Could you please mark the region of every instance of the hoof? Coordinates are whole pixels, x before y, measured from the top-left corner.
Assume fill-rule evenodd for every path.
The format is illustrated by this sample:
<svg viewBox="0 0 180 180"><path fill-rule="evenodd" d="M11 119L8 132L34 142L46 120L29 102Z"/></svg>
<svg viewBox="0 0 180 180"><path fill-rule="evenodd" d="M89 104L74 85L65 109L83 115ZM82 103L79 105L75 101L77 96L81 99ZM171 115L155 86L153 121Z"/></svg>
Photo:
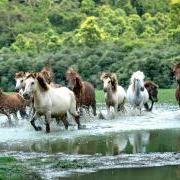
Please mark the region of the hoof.
<svg viewBox="0 0 180 180"><path fill-rule="evenodd" d="M78 129L81 130L81 129L85 129L87 127L84 125L78 125Z"/></svg>
<svg viewBox="0 0 180 180"><path fill-rule="evenodd" d="M36 131L41 131L42 129L42 127L38 126L36 129Z"/></svg>

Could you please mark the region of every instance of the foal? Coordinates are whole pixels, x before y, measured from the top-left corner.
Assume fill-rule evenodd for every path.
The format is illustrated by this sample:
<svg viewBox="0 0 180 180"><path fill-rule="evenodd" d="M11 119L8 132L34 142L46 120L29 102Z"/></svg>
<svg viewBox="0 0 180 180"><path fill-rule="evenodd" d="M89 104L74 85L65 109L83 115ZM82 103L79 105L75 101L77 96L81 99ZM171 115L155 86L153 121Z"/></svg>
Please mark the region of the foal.
<svg viewBox="0 0 180 180"><path fill-rule="evenodd" d="M30 96L33 95L34 101L35 114L31 120L31 124L34 128L37 131L41 130L41 127L35 125L35 122L38 116L42 116L43 115L45 116L46 130L47 133L50 132L50 122L52 117L60 119L61 117L67 114L68 111L73 117L78 125L78 129L82 128L81 127L79 119L79 115L76 110L76 102L74 94L72 91L65 87L57 88L52 87L46 83L44 79L41 74L35 73L31 73L25 80L25 87L23 95L26 98L32 97ZM69 124L67 120L68 119L61 119L62 120L64 124L66 129L67 129Z"/></svg>
<svg viewBox="0 0 180 180"><path fill-rule="evenodd" d="M147 90L149 95L149 99L151 102L151 106L149 107L148 103L145 103L144 106L145 107L147 111L152 111L152 110L154 103L154 102L158 102L158 96L157 98L158 94L158 85L151 81L146 81L145 80L144 85Z"/></svg>
<svg viewBox="0 0 180 180"><path fill-rule="evenodd" d="M175 92L176 99L178 102L180 108L180 63L179 63L175 65L173 69L173 72L175 75L177 83L176 94Z"/></svg>
<svg viewBox="0 0 180 180"><path fill-rule="evenodd" d="M66 78L68 82L68 86L74 93L76 98L77 104L77 109L79 109L80 107L80 111L82 110L81 108L84 106L89 110L90 105L92 107L94 116L96 116L96 105L95 94L95 90L92 84L86 81L82 81L81 77L80 76L73 68L69 68L66 74Z"/></svg>
<svg viewBox="0 0 180 180"><path fill-rule="evenodd" d="M113 107L115 112L120 111L118 110L123 110L124 112L124 105L126 98L126 93L123 87L119 86L118 83L117 77L115 73L102 73L102 74L100 78L104 83L103 87L105 94L105 98L106 106L109 114L110 112L110 107Z"/></svg>

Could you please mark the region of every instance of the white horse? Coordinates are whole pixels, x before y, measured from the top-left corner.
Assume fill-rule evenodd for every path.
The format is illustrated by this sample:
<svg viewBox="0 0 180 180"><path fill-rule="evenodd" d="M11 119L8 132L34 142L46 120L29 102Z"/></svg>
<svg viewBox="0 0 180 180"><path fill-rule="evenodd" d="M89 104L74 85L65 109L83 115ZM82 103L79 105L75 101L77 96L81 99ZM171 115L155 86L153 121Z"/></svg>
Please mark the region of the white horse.
<svg viewBox="0 0 180 180"><path fill-rule="evenodd" d="M147 101L148 101L149 97L149 95L145 87L144 86L144 79L145 77L143 72L139 71L136 72L135 71L131 77L131 83L128 88L127 93L127 98L129 103L134 107L138 108L140 110L140 114L142 109L142 108Z"/></svg>
<svg viewBox="0 0 180 180"><path fill-rule="evenodd" d="M15 75L15 79L16 83L15 90L19 92L19 94L23 95L21 94L23 94L23 90L25 85L24 81L26 77L30 74L29 72L25 72L19 71L21 72L17 72Z"/></svg>
<svg viewBox="0 0 180 180"><path fill-rule="evenodd" d="M79 130L81 127L79 119L79 115L77 111L76 110L76 102L74 94L72 91L65 87L56 88L52 87L46 83L44 79L41 75L36 73L31 73L25 80L25 88L23 94L24 97L27 98L31 97L31 95L33 95L34 101L34 106L35 112L33 117L31 120L31 124L34 128L37 131L41 130L41 127L35 125L35 121L38 116L42 116L43 115L45 116L46 132L50 132L50 128L49 124L51 120L52 117L62 120L64 124L66 129L67 129L69 124L66 118L62 119L63 115L65 118L68 111L73 117L78 125Z"/></svg>
<svg viewBox="0 0 180 180"><path fill-rule="evenodd" d="M110 113L110 108L113 107L115 112L122 110L124 111L125 110L124 105L126 98L126 93L123 87L119 86L118 83L117 77L115 73L102 73L100 80L101 79L104 83L103 87L105 94L105 100L108 113Z"/></svg>

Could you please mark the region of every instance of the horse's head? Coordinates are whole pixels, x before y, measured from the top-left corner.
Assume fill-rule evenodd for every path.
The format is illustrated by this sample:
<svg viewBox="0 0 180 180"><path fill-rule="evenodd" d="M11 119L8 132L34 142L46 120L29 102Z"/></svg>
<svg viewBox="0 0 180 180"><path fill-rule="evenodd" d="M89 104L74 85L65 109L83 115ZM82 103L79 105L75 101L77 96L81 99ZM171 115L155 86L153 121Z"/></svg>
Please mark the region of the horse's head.
<svg viewBox="0 0 180 180"><path fill-rule="evenodd" d="M76 87L80 88L78 89L82 88L82 82L81 78L77 72L72 68L69 68L66 74L66 79L68 83L68 88L70 88L72 90Z"/></svg>
<svg viewBox="0 0 180 180"><path fill-rule="evenodd" d="M179 63L175 65L173 69L173 72L175 75L177 83L180 85L180 63Z"/></svg>
<svg viewBox="0 0 180 180"><path fill-rule="evenodd" d="M99 78L102 80L104 84L103 83L103 88L104 92L106 92L111 89L113 90L111 91L116 91L118 83L116 74L114 73L102 73L101 77Z"/></svg>
<svg viewBox="0 0 180 180"><path fill-rule="evenodd" d="M138 71L134 73L133 74L131 78L131 84L133 84L134 89L137 88L141 90L139 91L144 91L144 79L145 77L143 72L139 71Z"/></svg>
<svg viewBox="0 0 180 180"><path fill-rule="evenodd" d="M41 70L40 74L41 73L47 83L50 84L53 80L54 74L51 68L49 67L45 67Z"/></svg>
<svg viewBox="0 0 180 180"><path fill-rule="evenodd" d="M24 87L24 83L25 75L27 73L23 72L19 72L15 74L15 79L16 83L15 90L18 91Z"/></svg>
<svg viewBox="0 0 180 180"><path fill-rule="evenodd" d="M36 73L32 73L28 75L24 81L25 87L24 86L23 97L26 99L30 99L32 97L32 93L34 92L36 85L36 75L37 77Z"/></svg>
<svg viewBox="0 0 180 180"><path fill-rule="evenodd" d="M150 99L155 102L158 102L158 85L150 81L146 81L144 84L144 85L148 92L149 96Z"/></svg>

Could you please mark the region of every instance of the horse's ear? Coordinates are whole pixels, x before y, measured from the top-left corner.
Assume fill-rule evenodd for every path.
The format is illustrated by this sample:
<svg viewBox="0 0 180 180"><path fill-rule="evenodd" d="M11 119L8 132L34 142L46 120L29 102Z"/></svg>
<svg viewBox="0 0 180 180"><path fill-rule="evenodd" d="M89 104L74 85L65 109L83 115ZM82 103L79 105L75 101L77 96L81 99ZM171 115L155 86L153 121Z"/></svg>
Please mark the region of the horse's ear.
<svg viewBox="0 0 180 180"><path fill-rule="evenodd" d="M100 80L103 80L106 74L107 73L103 72L100 77Z"/></svg>
<svg viewBox="0 0 180 180"><path fill-rule="evenodd" d="M43 77L40 73L36 78L41 87L46 91L48 90L48 86Z"/></svg>
<svg viewBox="0 0 180 180"><path fill-rule="evenodd" d="M117 80L117 76L114 72L113 74L112 72L111 77L112 78L115 80Z"/></svg>

